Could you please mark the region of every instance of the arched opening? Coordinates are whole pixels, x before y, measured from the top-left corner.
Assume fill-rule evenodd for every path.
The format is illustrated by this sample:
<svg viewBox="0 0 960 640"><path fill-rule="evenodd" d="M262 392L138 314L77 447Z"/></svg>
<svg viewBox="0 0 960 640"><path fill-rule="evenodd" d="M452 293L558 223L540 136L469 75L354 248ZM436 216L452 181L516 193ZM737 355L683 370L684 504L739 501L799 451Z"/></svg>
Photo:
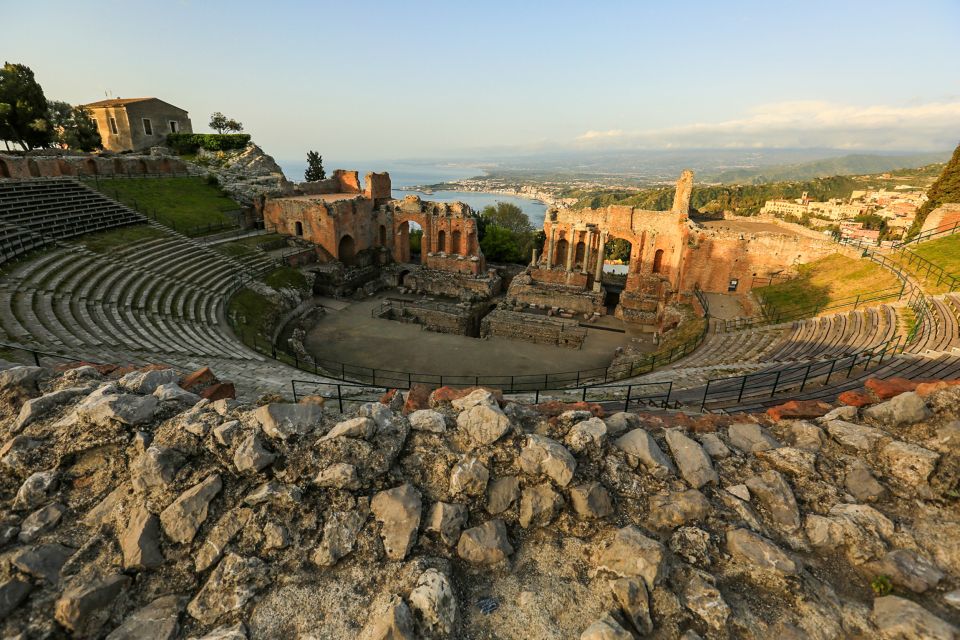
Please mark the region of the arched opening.
<svg viewBox="0 0 960 640"><path fill-rule="evenodd" d="M444 230L440 230L437 235L437 246L436 248L437 252L446 252L446 235Z"/></svg>
<svg viewBox="0 0 960 640"><path fill-rule="evenodd" d="M662 263L664 251L662 249L658 249L655 253L654 258L652 272L655 273L661 273L662 269Z"/></svg>
<svg viewBox="0 0 960 640"><path fill-rule="evenodd" d="M568 248L568 241L562 238L556 242L556 246L554 260L553 264L565 268Z"/></svg>
<svg viewBox="0 0 960 640"><path fill-rule="evenodd" d="M6 161L0 158L0 178L10 178L11 174L8 168Z"/></svg>
<svg viewBox="0 0 960 640"><path fill-rule="evenodd" d="M303 236L303 225L301 221L296 221L295 224L295 235L299 236Z"/></svg>
<svg viewBox="0 0 960 640"><path fill-rule="evenodd" d="M581 267L584 265L586 246L583 241L579 241L576 245L575 251L574 262L575 266Z"/></svg>
<svg viewBox="0 0 960 640"><path fill-rule="evenodd" d="M41 177L40 168L35 160L28 160L28 169L31 177Z"/></svg>
<svg viewBox="0 0 960 640"><path fill-rule="evenodd" d="M620 296L626 285L627 278L630 268L630 262L632 251L632 243L622 238L611 237L601 249L603 257L603 265L601 275L601 282L606 293L605 304L609 313L613 314L620 300ZM589 271L594 272L595 267Z"/></svg>
<svg viewBox="0 0 960 640"><path fill-rule="evenodd" d="M385 225L380 225L379 230L379 246L386 246L387 242L387 234Z"/></svg>
<svg viewBox="0 0 960 640"><path fill-rule="evenodd" d="M461 252L465 255L475 255L475 248L477 244L476 234L472 231L468 233L467 240L467 244L466 248Z"/></svg>
<svg viewBox="0 0 960 640"><path fill-rule="evenodd" d="M461 232L458 230L454 230L451 235L451 242L450 253L461 255L465 255L466 253L461 246Z"/></svg>
<svg viewBox="0 0 960 640"><path fill-rule="evenodd" d="M400 271L397 281L398 285L403 287L407 285L406 281L407 277L410 273L410 271L405 269Z"/></svg>
<svg viewBox="0 0 960 640"><path fill-rule="evenodd" d="M81 165L83 174L91 176L97 175L97 166L95 161L91 158L88 158L83 161Z"/></svg>
<svg viewBox="0 0 960 640"><path fill-rule="evenodd" d="M344 235L340 240L338 247L338 259L345 264L352 264L355 254L355 246L354 239L349 235Z"/></svg>
<svg viewBox="0 0 960 640"><path fill-rule="evenodd" d="M397 262L404 263L420 263L421 251L423 240L423 234L422 227L415 221L409 220L401 223L395 227L396 231L393 250L394 258Z"/></svg>

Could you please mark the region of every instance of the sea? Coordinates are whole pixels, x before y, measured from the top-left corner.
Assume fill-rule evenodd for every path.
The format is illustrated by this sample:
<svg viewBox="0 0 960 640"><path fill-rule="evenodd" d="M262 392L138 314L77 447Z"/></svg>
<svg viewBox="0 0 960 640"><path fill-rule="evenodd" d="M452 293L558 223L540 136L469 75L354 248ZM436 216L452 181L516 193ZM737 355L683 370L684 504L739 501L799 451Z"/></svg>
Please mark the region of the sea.
<svg viewBox="0 0 960 640"><path fill-rule="evenodd" d="M484 175L484 168L480 166L394 162L389 161L375 162L363 162L337 162L336 167L355 168L359 171L361 178L369 171L386 171L390 173L394 198L401 198L407 195L417 195L424 200L445 202L462 201L478 211L489 205L494 205L499 202L506 202L517 205L528 217L534 230L542 228L545 216L546 205L538 200L501 194L459 191L435 191L429 194L419 191L404 190L400 188L440 183ZM297 181L302 179L306 166L304 161L279 161L280 165L288 179ZM334 166L326 162L327 167Z"/></svg>

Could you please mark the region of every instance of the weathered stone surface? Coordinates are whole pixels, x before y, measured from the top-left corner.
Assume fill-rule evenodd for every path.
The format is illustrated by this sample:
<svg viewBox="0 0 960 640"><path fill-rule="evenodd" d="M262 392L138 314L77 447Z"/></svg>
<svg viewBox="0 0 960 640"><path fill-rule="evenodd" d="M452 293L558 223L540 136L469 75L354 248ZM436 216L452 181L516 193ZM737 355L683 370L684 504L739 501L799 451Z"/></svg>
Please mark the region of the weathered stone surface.
<svg viewBox="0 0 960 640"><path fill-rule="evenodd" d="M272 403L258 408L254 414L265 434L275 439L286 440L293 436L300 436L310 433L319 423L322 416L322 408L314 404L298 404Z"/></svg>
<svg viewBox="0 0 960 640"><path fill-rule="evenodd" d="M879 560L869 563L866 567L871 574L878 575L886 575L890 577L895 587L904 587L916 593L923 593L936 586L944 578L944 573L927 560L919 556L915 552L904 549L897 549L887 553Z"/></svg>
<svg viewBox="0 0 960 640"><path fill-rule="evenodd" d="M157 598L127 617L120 626L115 629L108 635L106 640L140 640L148 638L152 640L172 640L179 634L179 618L183 605L183 598L174 594Z"/></svg>
<svg viewBox="0 0 960 640"><path fill-rule="evenodd" d="M130 467L131 482L136 490L143 492L156 487L165 487L171 483L179 470L185 463L185 457L175 449L156 446L150 446Z"/></svg>
<svg viewBox="0 0 960 640"><path fill-rule="evenodd" d="M415 625L413 616L408 606L401 597L394 594L384 608L373 614L359 636L359 640L416 640Z"/></svg>
<svg viewBox="0 0 960 640"><path fill-rule="evenodd" d="M65 506L59 503L53 503L41 508L29 515L22 521L18 538L21 542L30 543L37 539L41 534L57 526L67 510Z"/></svg>
<svg viewBox="0 0 960 640"><path fill-rule="evenodd" d="M727 531L726 540L728 552L737 560L764 570L769 570L780 574L793 575L798 573L799 567L789 556L773 543L766 539L743 528Z"/></svg>
<svg viewBox="0 0 960 640"><path fill-rule="evenodd" d="M471 457L462 460L453 466L450 476L450 493L454 496L462 495L475 496L483 495L486 489L489 478L489 471L480 461Z"/></svg>
<svg viewBox="0 0 960 640"><path fill-rule="evenodd" d="M863 414L865 418L890 427L895 427L919 422L928 419L932 414L924 399L917 394L912 392L903 393L887 401L864 409Z"/></svg>
<svg viewBox="0 0 960 640"><path fill-rule="evenodd" d="M882 400L886 400L907 392L911 392L915 390L917 382L901 377L892 377L885 379L869 378L864 385L866 389L870 391L878 398Z"/></svg>
<svg viewBox="0 0 960 640"><path fill-rule="evenodd" d="M190 406L194 405L201 400L200 396L185 390L174 383L160 384L152 394L155 397L161 402L175 402Z"/></svg>
<svg viewBox="0 0 960 640"><path fill-rule="evenodd" d="M159 520L157 516L151 513L143 505L133 508L127 523L120 536L120 544L123 555L123 565L125 569L147 569L159 566L165 561L159 546Z"/></svg>
<svg viewBox="0 0 960 640"><path fill-rule="evenodd" d="M457 426L465 432L475 446L483 446L491 444L496 441L508 432L510 428L509 418L497 407L479 404L460 413L457 418Z"/></svg>
<svg viewBox="0 0 960 640"><path fill-rule="evenodd" d="M224 625L219 627L209 633L201 637L195 636L189 640L248 640L247 627L242 623Z"/></svg>
<svg viewBox="0 0 960 640"><path fill-rule="evenodd" d="M576 461L567 449L557 442L546 437L532 434L527 436L526 446L522 449L519 460L521 469L526 473L532 475L545 475L562 487L567 485L572 480L576 467Z"/></svg>
<svg viewBox="0 0 960 640"><path fill-rule="evenodd" d="M380 431L392 430L394 426L393 422L394 418L394 413L388 406L375 402L361 404L358 410L358 417L364 417L373 420L375 427L374 432L368 437L371 437Z"/></svg>
<svg viewBox="0 0 960 640"><path fill-rule="evenodd" d="M234 454L234 464L238 471L243 472L247 471L260 472L275 461L276 455L267 450L262 443L256 433L252 433L238 446Z"/></svg>
<svg viewBox="0 0 960 640"><path fill-rule="evenodd" d="M460 558L469 562L477 564L493 564L506 559L514 550L508 539L505 525L502 520L495 519L486 522L481 525L465 530L461 535L457 547L457 552Z"/></svg>
<svg viewBox="0 0 960 640"><path fill-rule="evenodd" d="M36 398L28 399L21 407L17 417L9 429L13 433L17 433L37 420L45 417L73 399L90 391L88 386L65 388Z"/></svg>
<svg viewBox="0 0 960 640"><path fill-rule="evenodd" d="M324 487L340 489L353 490L359 489L361 485L358 476L357 470L354 465L345 463L336 463L327 467L320 472L314 480L314 484L320 487Z"/></svg>
<svg viewBox="0 0 960 640"><path fill-rule="evenodd" d="M661 477L676 473L676 469L672 461L665 455L651 435L643 428L633 430L616 440L614 444L624 452L638 459L654 476Z"/></svg>
<svg viewBox="0 0 960 640"><path fill-rule="evenodd" d="M133 371L121 377L118 381L119 386L134 393L143 394L153 394L159 386L170 383L176 383L179 377L173 369L164 369L163 370Z"/></svg>
<svg viewBox="0 0 960 640"><path fill-rule="evenodd" d="M433 505L428 515L425 530L439 534L441 540L448 546L454 546L459 540L462 528L466 524L468 517L468 510L464 505L438 502Z"/></svg>
<svg viewBox="0 0 960 640"><path fill-rule="evenodd" d="M258 486L244 498L244 503L251 506L268 503L279 505L283 504L290 505L299 504L302 499L302 492L297 486L278 482L279 481L268 481Z"/></svg>
<svg viewBox="0 0 960 640"><path fill-rule="evenodd" d="M710 511L710 504L699 490L692 489L686 491L655 494L650 497L648 522L654 529L670 529L706 518Z"/></svg>
<svg viewBox="0 0 960 640"><path fill-rule="evenodd" d="M414 430L436 433L444 433L446 430L446 424L443 415L435 411L425 409L412 412L408 416L411 427Z"/></svg>
<svg viewBox="0 0 960 640"><path fill-rule="evenodd" d="M826 424L828 432L833 439L843 446L855 451L870 451L882 441L889 437L884 432L877 429L840 420L832 420Z"/></svg>
<svg viewBox="0 0 960 640"><path fill-rule="evenodd" d="M755 423L735 423L730 425L728 432L728 436L732 445L743 452L749 453L759 451L763 451L778 447L781 444L760 425Z"/></svg>
<svg viewBox="0 0 960 640"><path fill-rule="evenodd" d="M256 558L246 558L233 553L228 553L211 573L207 581L187 606L187 612L195 619L205 625L213 624L222 617L243 607L269 580L263 562Z"/></svg>
<svg viewBox="0 0 960 640"><path fill-rule="evenodd" d="M222 423L213 429L213 434L218 443L225 446L231 446L234 438L240 431L240 422L236 420L233 420Z"/></svg>
<svg viewBox="0 0 960 640"><path fill-rule="evenodd" d="M219 561L226 546L246 525L254 513L248 508L236 508L224 514L213 527L197 554L195 558L195 567L198 573L205 571Z"/></svg>
<svg viewBox="0 0 960 640"><path fill-rule="evenodd" d="M845 487L855 499L861 502L873 502L881 499L887 494L886 490L875 478L868 467L860 459L852 462L848 467L845 479Z"/></svg>
<svg viewBox="0 0 960 640"><path fill-rule="evenodd" d="M681 475L693 488L698 489L707 484L717 484L719 478L712 465L710 458L698 444L677 429L667 429L666 434L666 439L678 467Z"/></svg>
<svg viewBox="0 0 960 640"><path fill-rule="evenodd" d="M32 366L15 366L10 368L0 371L0 390L4 391L10 389L19 388L29 392L37 392L37 382L39 381L50 373L44 368Z"/></svg>
<svg viewBox="0 0 960 640"><path fill-rule="evenodd" d="M333 566L343 557L350 553L353 549L356 539L366 520L366 513L364 509L346 512L335 512L330 515L324 525L322 541L311 558L315 564L326 567Z"/></svg>
<svg viewBox="0 0 960 640"><path fill-rule="evenodd" d="M64 592L55 605L55 618L62 625L78 635L93 635L102 624L108 613L108 607L130 583L130 577L123 575L112 575L103 579L90 582L86 581Z"/></svg>
<svg viewBox="0 0 960 640"><path fill-rule="evenodd" d="M719 460L729 457L731 453L728 447L722 441L716 433L706 433L699 436L700 443L706 453L715 460Z"/></svg>
<svg viewBox="0 0 960 640"><path fill-rule="evenodd" d="M594 417L576 424L568 431L565 441L571 450L578 453L586 450L591 447L598 449L602 449L606 442L607 438L607 427L602 419Z"/></svg>
<svg viewBox="0 0 960 640"><path fill-rule="evenodd" d="M789 474L795 477L806 477L815 473L816 454L810 451L794 447L786 446L756 453L757 458L764 461L778 471Z"/></svg>
<svg viewBox="0 0 960 640"><path fill-rule="evenodd" d="M410 607L417 615L427 633L447 637L455 630L457 619L457 601L451 584L446 575L435 569L431 568L423 572L417 580L417 585L411 592L409 598Z"/></svg>
<svg viewBox="0 0 960 640"><path fill-rule="evenodd" d="M4 581L0 582L0 621L2 621L25 601L33 589L30 583L15 578L11 578Z"/></svg>
<svg viewBox="0 0 960 640"><path fill-rule="evenodd" d="M585 483L570 488L570 498L575 511L579 517L587 519L601 519L611 515L614 511L613 502L607 489L600 483L595 481Z"/></svg>
<svg viewBox="0 0 960 640"><path fill-rule="evenodd" d="M653 629L653 624L650 613L649 597L645 582L641 579L631 578L620 578L611 582L611 589L618 605L636 630L642 635L649 634Z"/></svg>
<svg viewBox="0 0 960 640"><path fill-rule="evenodd" d="M606 425L608 430L608 435L612 437L617 436L630 430L640 427L640 419L635 413L623 412L619 412L611 415L604 419Z"/></svg>
<svg viewBox="0 0 960 640"><path fill-rule="evenodd" d="M562 508L563 504L562 497L555 491L549 483L544 483L539 485L525 488L522 493L519 514L520 524L523 528L540 527L549 524Z"/></svg>
<svg viewBox="0 0 960 640"><path fill-rule="evenodd" d="M919 446L899 441L893 441L883 447L880 453L880 457L891 475L912 486L925 485L936 467L941 455Z"/></svg>
<svg viewBox="0 0 960 640"><path fill-rule="evenodd" d="M55 469L33 473L25 480L18 490L14 503L14 509L32 509L37 507L48 499L51 494L58 486L58 475Z"/></svg>
<svg viewBox="0 0 960 640"><path fill-rule="evenodd" d="M799 509L794 495L790 486L780 473L771 470L759 475L749 478L746 483L754 499L758 501L765 514L769 514L771 523L780 531L786 533L796 533L801 529L801 523Z"/></svg>
<svg viewBox="0 0 960 640"><path fill-rule="evenodd" d="M644 579L648 589L652 589L658 580L665 551L661 543L645 535L635 525L629 525L618 530L608 545L600 550L596 559L596 565L598 569L609 571L622 577L640 577Z"/></svg>
<svg viewBox="0 0 960 640"><path fill-rule="evenodd" d="M107 426L113 422L131 426L137 426L147 423L153 417L158 405L158 399L151 395L144 396L110 393L101 395L94 391L77 409L78 417L94 425Z"/></svg>
<svg viewBox="0 0 960 640"><path fill-rule="evenodd" d="M685 526L677 529L669 539L669 548L679 557L692 566L707 567L713 565L713 558L718 553L709 533L695 526Z"/></svg>
<svg viewBox="0 0 960 640"><path fill-rule="evenodd" d="M515 476L506 476L497 479L487 485L487 502L486 509L489 514L498 514L508 509L520 496L520 488L519 479Z"/></svg>
<svg viewBox="0 0 960 640"><path fill-rule="evenodd" d="M11 564L24 573L52 584L56 584L60 578L60 571L69 558L75 553L74 549L58 544L42 544L34 547L28 547L20 549L13 554L10 560Z"/></svg>
<svg viewBox="0 0 960 640"><path fill-rule="evenodd" d="M454 409L461 412L477 406L484 406L492 408L499 408L498 399L488 389L478 388L464 396L452 399L451 404Z"/></svg>
<svg viewBox="0 0 960 640"><path fill-rule="evenodd" d="M960 632L956 627L936 616L912 601L896 596L887 596L874 599L872 619L884 637L899 640L955 640Z"/></svg>
<svg viewBox="0 0 960 640"><path fill-rule="evenodd" d="M375 421L368 417L361 416L340 422L333 427L321 440L327 440L339 437L346 437L368 439L374 436L377 429L377 425Z"/></svg>
<svg viewBox="0 0 960 640"><path fill-rule="evenodd" d="M731 610L714 584L703 577L702 573L694 573L685 586L683 592L683 600L687 608L694 613L712 629L718 631L726 626Z"/></svg>
<svg viewBox="0 0 960 640"><path fill-rule="evenodd" d="M607 613L591 624L580 636L580 640L633 640L633 635L625 629L608 613Z"/></svg>
<svg viewBox="0 0 960 640"><path fill-rule="evenodd" d="M387 557L393 560L403 560L416 542L422 507L420 493L410 483L397 487L377 493L371 503L371 509L375 518L381 523L381 536Z"/></svg>
<svg viewBox="0 0 960 640"><path fill-rule="evenodd" d="M165 534L174 541L180 543L188 543L193 540L199 528L207 518L209 504L222 488L222 482L219 474L213 474L182 494L169 506L161 512L160 519Z"/></svg>

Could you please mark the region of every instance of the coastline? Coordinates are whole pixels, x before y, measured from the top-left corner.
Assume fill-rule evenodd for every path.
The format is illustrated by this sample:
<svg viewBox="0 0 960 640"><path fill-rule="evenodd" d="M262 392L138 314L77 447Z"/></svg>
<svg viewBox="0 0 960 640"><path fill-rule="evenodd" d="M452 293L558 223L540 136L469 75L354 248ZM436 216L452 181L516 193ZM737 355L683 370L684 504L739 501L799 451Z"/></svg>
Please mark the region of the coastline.
<svg viewBox="0 0 960 640"><path fill-rule="evenodd" d="M537 189L531 187L523 189L498 188L487 185L475 184L467 184L460 182L445 182L436 184L395 187L400 191L415 191L428 194L440 191L451 191L500 195L521 198L534 201L547 207L564 206L566 199L560 198L550 192Z"/></svg>

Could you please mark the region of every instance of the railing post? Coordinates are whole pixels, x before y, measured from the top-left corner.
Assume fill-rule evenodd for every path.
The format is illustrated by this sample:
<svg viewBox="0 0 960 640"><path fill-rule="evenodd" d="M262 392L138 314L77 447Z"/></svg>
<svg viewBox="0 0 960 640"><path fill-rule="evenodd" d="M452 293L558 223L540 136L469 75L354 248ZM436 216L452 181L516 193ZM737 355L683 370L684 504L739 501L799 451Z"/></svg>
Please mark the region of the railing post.
<svg viewBox="0 0 960 640"><path fill-rule="evenodd" d="M343 401L342 396L341 385L337 383L337 394L339 410L342 415L343 412Z"/></svg>
<svg viewBox="0 0 960 640"><path fill-rule="evenodd" d="M35 351L32 351L32 353L36 366L40 366L39 354Z"/></svg>
<svg viewBox="0 0 960 640"><path fill-rule="evenodd" d="M297 403L298 401L295 383L295 380L291 380L291 384L292 392L294 403Z"/></svg>
<svg viewBox="0 0 960 640"><path fill-rule="evenodd" d="M812 363L807 366L804 376L804 377L801 383L800 392L802 392L808 379L812 366Z"/></svg>
<svg viewBox="0 0 960 640"><path fill-rule="evenodd" d="M632 389L632 385L628 385L627 390L626 398L624 407L624 411L628 411L629 409L629 405L631 397Z"/></svg>
<svg viewBox="0 0 960 640"><path fill-rule="evenodd" d="M771 393L770 397L772 398L775 395L777 387L778 384L782 373L782 370L778 370L775 379L773 387Z"/></svg>
<svg viewBox="0 0 960 640"><path fill-rule="evenodd" d="M704 410L707 399L708 394L711 380L710 382L709 378L705 387L700 409L702 414Z"/></svg>
<svg viewBox="0 0 960 640"><path fill-rule="evenodd" d="M826 380L824 384L828 384L831 376L834 370L837 360L833 359L830 364L830 368L827 375ZM801 389L802 391L802 386Z"/></svg>

